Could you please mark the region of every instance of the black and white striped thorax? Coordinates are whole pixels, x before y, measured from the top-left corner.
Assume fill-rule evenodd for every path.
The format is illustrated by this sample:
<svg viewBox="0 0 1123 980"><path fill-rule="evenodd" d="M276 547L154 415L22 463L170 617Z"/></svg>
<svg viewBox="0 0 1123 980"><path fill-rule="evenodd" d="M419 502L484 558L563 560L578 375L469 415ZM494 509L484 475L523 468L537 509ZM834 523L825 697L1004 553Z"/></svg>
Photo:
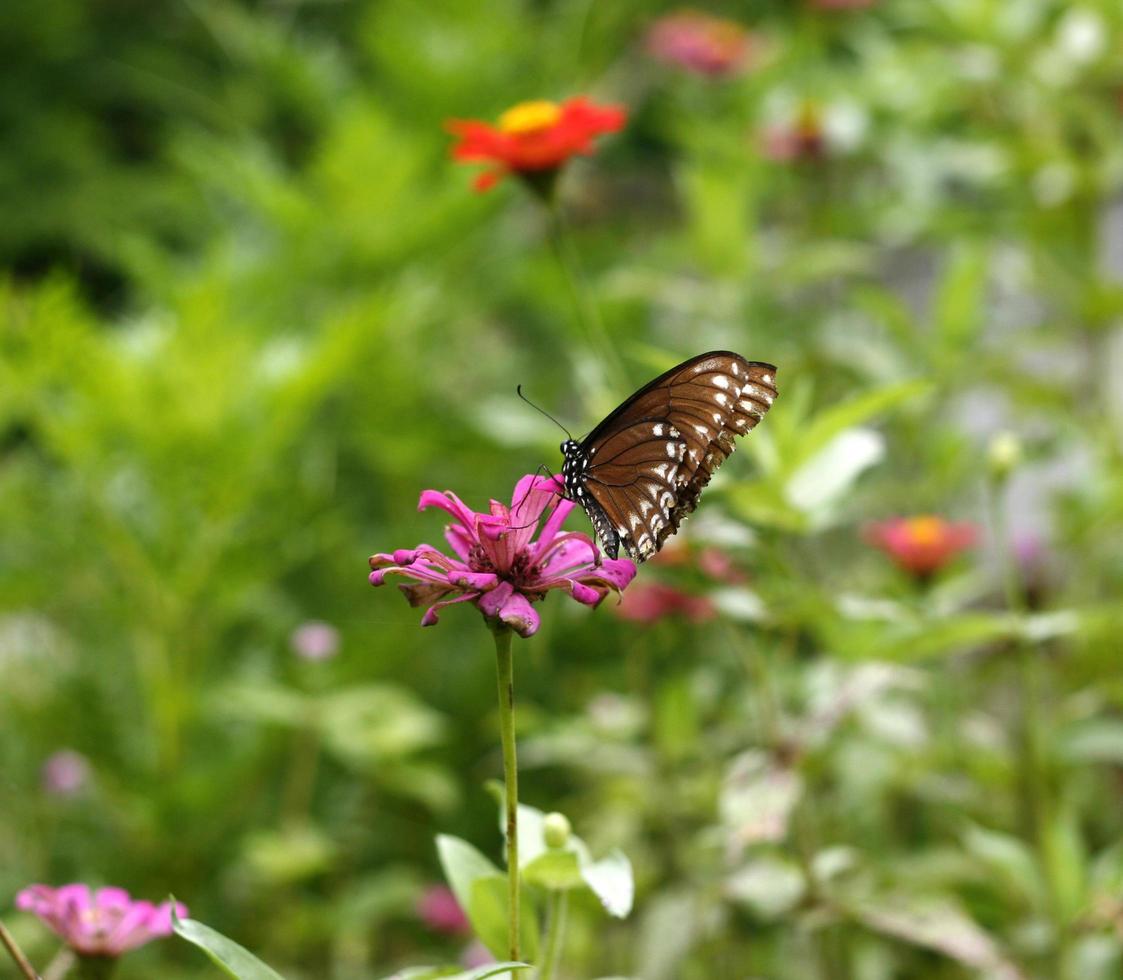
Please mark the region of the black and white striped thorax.
<svg viewBox="0 0 1123 980"><path fill-rule="evenodd" d="M561 444L565 496L583 506L607 555L616 559L621 545L632 560L642 562L653 556L697 504L701 492L717 468L734 449L734 438L746 434L763 418L777 394L774 365L749 360L729 351L715 351L689 359L647 384L616 409L581 442L570 439Z"/></svg>

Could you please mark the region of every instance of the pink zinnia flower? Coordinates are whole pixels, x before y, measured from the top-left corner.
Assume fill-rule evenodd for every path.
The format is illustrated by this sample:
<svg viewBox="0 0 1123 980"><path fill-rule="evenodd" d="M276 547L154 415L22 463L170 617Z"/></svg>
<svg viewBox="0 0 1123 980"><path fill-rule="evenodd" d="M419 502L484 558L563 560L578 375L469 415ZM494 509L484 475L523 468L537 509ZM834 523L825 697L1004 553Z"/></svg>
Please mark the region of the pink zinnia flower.
<svg viewBox="0 0 1123 980"><path fill-rule="evenodd" d="M505 624L526 638L536 632L541 622L532 605L552 589L563 589L579 602L596 607L610 591L621 592L635 576L636 566L628 559L602 559L590 536L577 532L561 533L561 527L575 503L560 498L561 480L527 475L517 482L510 507L492 499L488 513L473 512L454 493L426 490L420 496L419 511L434 505L448 512L456 521L446 526L445 537L456 557L451 557L427 544L370 557L370 584L380 587L391 574L414 580L399 586L412 606L429 606L420 623L425 627L437 623L439 609L456 602L474 603L489 622ZM537 526L552 502L556 504L536 539Z"/></svg>
<svg viewBox="0 0 1123 980"><path fill-rule="evenodd" d="M872 524L866 530L866 538L870 543L884 551L903 569L920 578L927 578L944 567L961 552L975 545L979 531L974 524L949 522L938 516L925 515L906 518L897 518Z"/></svg>
<svg viewBox="0 0 1123 980"><path fill-rule="evenodd" d="M449 934L459 934L469 931L469 922L451 889L442 885L433 885L426 889L420 897L416 906L418 915L425 924L434 931Z"/></svg>
<svg viewBox="0 0 1123 980"><path fill-rule="evenodd" d="M645 623L652 623L669 616L681 616L696 624L715 618L715 608L708 598L689 594L671 586L659 583L648 583L636 586L625 595L616 609L617 615L626 620Z"/></svg>
<svg viewBox="0 0 1123 980"><path fill-rule="evenodd" d="M646 42L648 51L659 60L697 73L714 77L732 75L747 66L753 47L751 35L735 21L715 17L696 11L686 10L662 17L653 23L648 32Z"/></svg>
<svg viewBox="0 0 1123 980"><path fill-rule="evenodd" d="M16 900L17 908L34 913L77 953L84 956L115 957L157 938L170 935L172 931L171 904L166 902L156 906L149 902L133 900L125 889L109 887L92 892L86 884L70 884L56 888L36 883L18 893ZM176 903L176 913L181 917L188 915L186 906Z"/></svg>
<svg viewBox="0 0 1123 980"><path fill-rule="evenodd" d="M60 797L73 797L81 794L87 787L91 771L88 759L80 753L66 748L52 754L45 762L42 769L42 782L44 790L49 794Z"/></svg>
<svg viewBox="0 0 1123 980"><path fill-rule="evenodd" d="M311 661L321 661L331 659L337 653L339 645L339 632L334 626L322 621L312 620L304 623L294 629L290 637L290 644L294 652L303 659Z"/></svg>

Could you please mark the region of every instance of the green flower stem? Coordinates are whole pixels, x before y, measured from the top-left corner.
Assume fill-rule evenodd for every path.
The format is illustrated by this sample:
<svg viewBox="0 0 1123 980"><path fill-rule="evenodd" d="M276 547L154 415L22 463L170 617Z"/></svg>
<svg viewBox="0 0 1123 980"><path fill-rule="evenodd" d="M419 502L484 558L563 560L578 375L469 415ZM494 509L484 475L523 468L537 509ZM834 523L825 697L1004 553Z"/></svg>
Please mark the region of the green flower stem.
<svg viewBox="0 0 1123 980"><path fill-rule="evenodd" d="M0 921L0 941L16 965L20 972L26 980L39 980L39 976L4 925Z"/></svg>
<svg viewBox="0 0 1123 980"><path fill-rule="evenodd" d="M554 980L564 942L564 938L568 908L568 891L553 890L549 893L548 904L548 923L541 966L538 973L538 980Z"/></svg>
<svg viewBox="0 0 1123 980"><path fill-rule="evenodd" d="M625 372L583 275L575 246L556 194L549 197L548 208L550 242L564 279L580 326L587 342L602 364L608 367L622 382L625 378Z"/></svg>
<svg viewBox="0 0 1123 980"><path fill-rule="evenodd" d="M493 627L497 658L497 689L499 705L500 729L504 768L506 821L506 857L508 872L509 916L509 960L516 961L520 960L519 945L520 930L519 907L518 821L517 812L518 798L516 744L514 726L514 684L512 646L513 632L503 624Z"/></svg>
<svg viewBox="0 0 1123 980"><path fill-rule="evenodd" d="M1053 950L1052 975L1059 980L1068 980L1068 925L1066 921L1049 840L1051 805L1044 759L1045 731L1041 708L1042 694L1042 650L1019 633L1014 642L1013 654L1016 659L1019 702L1018 736L1019 762L1027 835L1034 845L1041 872L1048 888L1052 923L1056 938ZM1020 631L1028 611L1016 564L1010 550L1009 532L999 495L1005 481L995 480L988 489L990 519L1001 567L1003 589L1008 610L1016 619Z"/></svg>

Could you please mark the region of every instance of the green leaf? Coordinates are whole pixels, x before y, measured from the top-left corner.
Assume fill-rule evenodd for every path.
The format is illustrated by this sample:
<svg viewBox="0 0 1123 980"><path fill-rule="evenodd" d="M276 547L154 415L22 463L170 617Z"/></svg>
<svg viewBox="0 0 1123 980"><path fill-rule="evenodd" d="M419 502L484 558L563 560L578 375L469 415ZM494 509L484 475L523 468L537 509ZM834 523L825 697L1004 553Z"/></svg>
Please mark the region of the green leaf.
<svg viewBox="0 0 1123 980"><path fill-rule="evenodd" d="M385 980L484 980L501 974L529 969L531 964L512 961L487 964L467 971L458 966L417 967L403 969L383 979Z"/></svg>
<svg viewBox="0 0 1123 980"><path fill-rule="evenodd" d="M436 841L439 859L447 881L462 909L467 910L470 901L473 882L479 878L491 875L502 874L497 867L472 845L451 835L438 835Z"/></svg>
<svg viewBox="0 0 1123 980"><path fill-rule="evenodd" d="M480 939L496 957L509 953L509 916L508 911L509 883L505 874L497 872L490 876L477 878L472 885L472 892L466 911ZM529 893L523 888L520 892L520 950L532 961L537 958L538 928L535 905Z"/></svg>
<svg viewBox="0 0 1123 980"><path fill-rule="evenodd" d="M935 297L933 313L934 326L944 348L959 355L971 347L982 323L989 267L986 249L974 243L966 243L955 249L949 261Z"/></svg>
<svg viewBox="0 0 1123 980"><path fill-rule="evenodd" d="M477 936L494 955L501 956L508 952L508 885L507 876L473 846L458 838L440 834L437 839L438 855L447 880L463 910L468 917ZM525 954L532 960L536 957L538 932L536 928L533 902L524 890L521 894L520 943Z"/></svg>
<svg viewBox="0 0 1123 980"><path fill-rule="evenodd" d="M190 919L181 919L175 915L173 899L173 927L176 934L201 949L228 974L241 980L284 980L281 976L241 946L203 923Z"/></svg>
<svg viewBox="0 0 1123 980"><path fill-rule="evenodd" d="M527 883L539 885L550 890L562 891L585 887L586 883L582 873L579 856L571 850L546 851L524 867L522 872L523 878Z"/></svg>
<svg viewBox="0 0 1123 980"><path fill-rule="evenodd" d="M632 868L629 859L619 850L614 850L604 858L594 863L582 864L582 875L590 888L597 896L610 915L619 918L624 918L630 913L634 898L634 881Z"/></svg>

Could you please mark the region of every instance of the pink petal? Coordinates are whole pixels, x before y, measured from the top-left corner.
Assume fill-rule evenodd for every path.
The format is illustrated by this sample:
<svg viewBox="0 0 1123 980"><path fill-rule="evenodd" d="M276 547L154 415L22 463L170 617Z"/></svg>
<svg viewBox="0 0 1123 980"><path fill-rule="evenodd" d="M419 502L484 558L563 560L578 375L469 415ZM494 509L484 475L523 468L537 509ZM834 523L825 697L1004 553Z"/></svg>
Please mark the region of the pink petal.
<svg viewBox="0 0 1123 980"><path fill-rule="evenodd" d="M429 608L424 615L421 621L423 627L435 625L439 620L437 611L453 604L461 603L467 601L472 601L478 598L478 593L471 592L453 598L436 603Z"/></svg>
<svg viewBox="0 0 1123 980"><path fill-rule="evenodd" d="M445 538L449 545L462 561L468 561L473 545L477 543L467 528L458 524L452 524L445 527Z"/></svg>
<svg viewBox="0 0 1123 980"><path fill-rule="evenodd" d="M501 581L498 586L483 595L480 599L479 606L484 615L491 619L498 618L503 605L511 596L515 592L514 587L509 581Z"/></svg>
<svg viewBox="0 0 1123 980"><path fill-rule="evenodd" d="M472 528L476 514L469 508L454 494L448 491L443 493L433 490L426 490L420 495L418 507L419 511L435 506L447 512L468 528Z"/></svg>
<svg viewBox="0 0 1123 980"><path fill-rule="evenodd" d="M521 636L525 638L534 634L540 627L540 618L530 603L522 593L514 592L503 604L499 612L499 619L512 628Z"/></svg>
<svg viewBox="0 0 1123 980"><path fill-rule="evenodd" d="M554 543L560 531L562 525L575 506L573 502L562 498L558 498L557 504L542 529L532 555L532 560L536 563L540 561L543 555Z"/></svg>
<svg viewBox="0 0 1123 980"><path fill-rule="evenodd" d="M466 589L482 592L494 589L498 583L498 577L493 573L477 573L459 570L448 573L448 581L457 588Z"/></svg>

